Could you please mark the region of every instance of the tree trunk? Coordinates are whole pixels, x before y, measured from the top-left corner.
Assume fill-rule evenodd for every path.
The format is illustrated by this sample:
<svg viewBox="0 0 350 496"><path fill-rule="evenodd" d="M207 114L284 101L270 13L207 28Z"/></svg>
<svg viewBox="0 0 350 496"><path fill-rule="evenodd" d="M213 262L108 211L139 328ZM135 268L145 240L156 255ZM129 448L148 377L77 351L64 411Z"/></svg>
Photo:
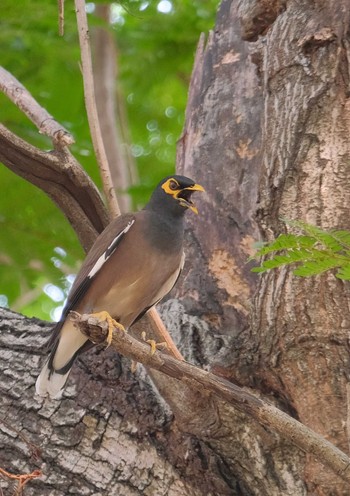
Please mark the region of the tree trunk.
<svg viewBox="0 0 350 496"><path fill-rule="evenodd" d="M184 274L172 295L161 307L161 313L186 359L255 391L347 451L347 390L349 309L346 304L349 286L329 275L307 280L295 278L286 268L257 278L246 263L254 240L273 237L286 228L280 218L299 219L326 227L350 228L347 214L350 192L347 167L350 162L349 127L349 32L349 7L346 1L324 2L276 1L222 1L214 33L199 43L192 79L184 132L178 148L178 170L206 186L207 196L198 200L200 217L188 216L187 257ZM343 481L288 442L224 402L156 373L151 374L158 391L140 366L134 375L130 370L129 361L102 347L81 357L73 371L65 398L60 402L34 398L34 384L49 326L3 310L0 331L0 402L0 467L19 474L41 468L44 476L27 484L24 494L61 496L69 494L96 495L257 495L262 496L345 495L350 492ZM7 478L0 484L9 495Z"/></svg>
<svg viewBox="0 0 350 496"><path fill-rule="evenodd" d="M135 374L130 372L129 361L122 359L112 351L101 349L84 356L74 369L63 401L43 400L34 395L34 385L43 357L42 349L47 339L50 325L1 309L0 345L2 350L0 358L1 383L0 388L1 415L0 422L0 467L14 473L25 473L39 467L44 476L29 483L24 491L26 495L39 495L61 496L70 494L89 495L97 494L112 495L195 495L203 493L192 485L193 474L203 470L197 454L201 452L200 443L193 441L175 429L171 430L171 412L161 399L141 367ZM13 494L14 482L5 478L0 484L5 494ZM174 444L173 459L164 456L168 442Z"/></svg>
<svg viewBox="0 0 350 496"><path fill-rule="evenodd" d="M276 235L284 229L280 218L297 219L326 228L350 229L348 209L350 197L350 165L349 30L350 5L347 0L333 2L288 2L287 10L276 19L267 36L263 54L264 66L265 111L263 127L264 141L263 171L260 192L259 221L265 236ZM348 418L349 339L350 316L348 303L350 294L349 284L336 279L332 273L306 280L294 277L287 268L261 277L254 304L252 335L246 349L254 350L254 375L262 385L258 387L281 399L300 421L325 437L345 452L349 450L347 426ZM349 487L332 473L307 456L305 461L304 476L308 494L319 495L349 495Z"/></svg>

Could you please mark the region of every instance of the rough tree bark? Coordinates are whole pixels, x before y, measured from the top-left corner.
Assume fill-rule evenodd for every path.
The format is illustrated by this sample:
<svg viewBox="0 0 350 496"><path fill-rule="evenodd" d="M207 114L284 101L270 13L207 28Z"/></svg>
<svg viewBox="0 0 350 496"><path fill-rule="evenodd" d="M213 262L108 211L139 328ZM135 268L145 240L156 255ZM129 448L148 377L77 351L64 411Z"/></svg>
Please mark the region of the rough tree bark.
<svg viewBox="0 0 350 496"><path fill-rule="evenodd" d="M327 228L350 229L348 210L350 195L350 136L349 63L350 59L349 36L350 5L348 1L339 0L335 2L288 2L286 10L279 15L268 32L263 52L263 76L265 109L263 126L264 144L263 171L260 189L259 221L265 236L275 235L282 231L281 217L306 221ZM350 317L348 301L350 294L349 284L336 279L332 274L306 280L292 276L289 270L285 269L261 278L254 303L252 331L245 348L254 352L254 374L262 389L282 399L301 421L323 435L341 449L348 452L349 448L348 416L349 398L349 340ZM323 469L311 457L305 459L304 480L309 494L322 495L349 495L349 487L328 471Z"/></svg>
<svg viewBox="0 0 350 496"><path fill-rule="evenodd" d="M265 2L223 0L219 11L216 27L206 43L200 40L191 86L185 129L179 146L178 169L204 184L209 194L198 203L202 218L189 218L186 273L169 300L160 309L186 359L209 368L267 398L347 451L347 390L349 309L346 304L349 287L330 275L314 280L295 279L285 270L255 278L245 262L260 229L264 237L278 234L284 227L279 217L297 218L328 227L348 227L347 213L349 195L348 166L350 162L349 127L349 7L346 0L305 2L297 0ZM141 367L132 375L128 361L103 348L84 355L74 369L66 397L60 402L43 401L33 397L34 382L49 324L27 320L4 309L1 322L0 389L0 465L14 472L29 472L40 466L45 476L29 483L25 494L144 495L341 495L349 494L344 482L275 434L222 401L178 385L157 373L152 374L160 396ZM28 441L41 449L40 455Z"/></svg>
<svg viewBox="0 0 350 496"><path fill-rule="evenodd" d="M227 312L240 315L247 280L244 276L241 289L236 267L241 267L240 252L242 248L228 223L227 212L233 212L239 240L250 234L251 209L255 209L255 172L251 170L261 159L263 166L259 188L258 223L264 238L270 239L285 229L281 217L304 220L327 228L349 228L348 214L350 141L349 96L349 21L350 7L348 2L263 2L242 0L238 7L243 37L252 41L248 49L257 68L253 101L239 101L241 88L249 93L253 81L242 68L243 62L237 49L224 51L221 60L236 59L238 83L234 78L225 85L223 65L215 64L215 76L198 82L190 138L193 146L186 147L187 155L183 154L182 170L197 175L202 173L203 163L209 164L210 202L225 209L222 218L217 207L209 212L211 230L206 237L201 224L192 225L191 236L197 241L191 245L196 253L196 265L190 269L184 284L175 291L187 314L196 315L207 323L207 332L202 331L195 348L200 364L213 363L213 341L211 308L214 301L220 301L219 311L221 335L215 337L223 339ZM296 279L286 269L260 277L255 297L250 327L239 326L232 316L228 321L232 348L218 351L216 368L232 380L259 390L289 412L347 452L348 446L349 308L347 303L349 286L329 275L310 280ZM260 469L268 467L267 474L288 463L289 484L281 476L277 493L271 487L266 494L283 494L346 495L350 488L332 473L322 469L310 456L306 459L292 448L279 446L265 454L259 450ZM240 118L231 133L225 117L224 90L232 87ZM236 165L244 150L244 166L238 163L238 174L242 177L250 166L250 188L238 186ZM239 133L245 124L240 115L248 111L254 113L249 122L254 132L244 129L242 140ZM259 135L259 118L262 123L261 154L255 154L254 138ZM236 215L237 205L241 205L241 192L247 195L247 203ZM212 280L216 281L208 304L205 294ZM237 426L237 437L244 447L245 437ZM235 117L231 101L228 105L232 121ZM197 294L189 293L191 287L202 288ZM197 332L195 323L190 329L190 335ZM224 298L215 289L223 289L226 294ZM207 54L207 64L211 66L211 54ZM218 133L214 128L219 121L221 127Z"/></svg>

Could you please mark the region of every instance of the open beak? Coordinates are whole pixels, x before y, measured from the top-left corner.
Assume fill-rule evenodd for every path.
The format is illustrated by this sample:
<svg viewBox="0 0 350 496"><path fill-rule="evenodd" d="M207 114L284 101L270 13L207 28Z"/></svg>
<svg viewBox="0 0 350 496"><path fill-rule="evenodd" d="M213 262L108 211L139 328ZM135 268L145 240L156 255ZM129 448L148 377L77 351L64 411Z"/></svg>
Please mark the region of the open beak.
<svg viewBox="0 0 350 496"><path fill-rule="evenodd" d="M205 190L202 186L198 184L194 184L179 191L177 195L176 195L178 200L181 205L192 210L194 213L198 214L198 210L197 208L191 199L191 196L193 192L197 191L201 192L205 192Z"/></svg>

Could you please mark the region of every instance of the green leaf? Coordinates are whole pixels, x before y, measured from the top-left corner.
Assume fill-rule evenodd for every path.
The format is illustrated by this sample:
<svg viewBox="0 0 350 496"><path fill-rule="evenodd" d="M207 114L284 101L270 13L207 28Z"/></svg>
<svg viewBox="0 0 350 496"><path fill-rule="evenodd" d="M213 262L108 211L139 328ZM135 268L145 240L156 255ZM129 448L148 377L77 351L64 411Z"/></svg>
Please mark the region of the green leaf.
<svg viewBox="0 0 350 496"><path fill-rule="evenodd" d="M306 277L314 276L322 273L326 271L339 266L339 264L336 259L331 257L322 260L314 261L308 261L304 263L293 271L294 274L299 276Z"/></svg>
<svg viewBox="0 0 350 496"><path fill-rule="evenodd" d="M315 226L298 221L286 221L286 223L302 232L302 234L292 234L292 233L280 235L277 239L270 243L263 246L257 253L254 258L262 256L270 255L271 258L263 261L259 267L255 267L252 271L258 273L283 266L293 264L298 266L292 271L296 276L308 277L317 275L332 269L338 268L337 277L343 279L350 279L350 232L343 230L334 230L327 232Z"/></svg>
<svg viewBox="0 0 350 496"><path fill-rule="evenodd" d="M318 227L299 221L285 221L290 225L300 228L303 231L316 241L320 242L327 248L333 251L340 251L344 248L332 231L329 232L325 231Z"/></svg>
<svg viewBox="0 0 350 496"><path fill-rule="evenodd" d="M298 236L291 234L282 234L274 241L269 244L265 244L261 249L259 249L254 258L266 255L275 251L303 247L310 247L314 245L315 241L311 237L305 236Z"/></svg>
<svg viewBox="0 0 350 496"><path fill-rule="evenodd" d="M340 268L336 275L337 278L344 280L350 280L350 260L349 263L345 265Z"/></svg>
<svg viewBox="0 0 350 496"><path fill-rule="evenodd" d="M341 230L339 231L332 231L332 236L342 245L344 249L349 249L350 251L350 233L349 231Z"/></svg>

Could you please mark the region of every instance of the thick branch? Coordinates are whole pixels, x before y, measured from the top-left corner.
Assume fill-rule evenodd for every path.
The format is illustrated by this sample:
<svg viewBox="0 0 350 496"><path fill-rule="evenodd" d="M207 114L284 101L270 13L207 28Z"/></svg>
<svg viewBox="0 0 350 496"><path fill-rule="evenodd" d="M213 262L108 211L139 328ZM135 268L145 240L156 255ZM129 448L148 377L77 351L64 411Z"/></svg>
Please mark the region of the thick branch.
<svg viewBox="0 0 350 496"><path fill-rule="evenodd" d="M262 400L251 393L226 380L183 361L178 360L169 355L157 351L151 355L149 346L133 338L129 334L114 330L112 341L112 346L120 353L135 361L142 363L146 366L157 370L184 383L204 394L209 392L228 402L237 409L249 415L263 425L277 433L304 451L313 455L326 466L331 468L334 472L346 481L350 483L350 458L345 454L325 439L274 406ZM107 324L89 315L81 316L75 312L71 312L77 327L95 343L100 343L104 341L107 333Z"/></svg>
<svg viewBox="0 0 350 496"><path fill-rule="evenodd" d="M74 139L70 133L60 124L56 122L52 116L42 107L36 101L24 86L11 74L2 67L0 67L0 89L17 107L21 109L24 114L36 125L40 133L45 135L52 139L56 147L61 147L68 146L74 143Z"/></svg>
<svg viewBox="0 0 350 496"><path fill-rule="evenodd" d="M43 108L37 102L23 85L4 69L0 67L0 88L29 118L37 127L39 132L51 138L55 147L55 151L45 152L24 141L2 125L0 125L0 161L12 171L41 189L54 201L65 215L75 231L85 251L90 249L97 236L108 224L108 215L97 188L80 165L69 151L67 145L74 143L74 139L66 129L54 120L52 116Z"/></svg>
<svg viewBox="0 0 350 496"><path fill-rule="evenodd" d="M57 149L52 152L44 152L26 142L8 130L0 124L0 161L16 174L22 177L41 189L54 201L66 216L76 233L85 251L89 250L98 235L108 223L108 216L104 205L96 187L79 164L66 148Z"/></svg>

